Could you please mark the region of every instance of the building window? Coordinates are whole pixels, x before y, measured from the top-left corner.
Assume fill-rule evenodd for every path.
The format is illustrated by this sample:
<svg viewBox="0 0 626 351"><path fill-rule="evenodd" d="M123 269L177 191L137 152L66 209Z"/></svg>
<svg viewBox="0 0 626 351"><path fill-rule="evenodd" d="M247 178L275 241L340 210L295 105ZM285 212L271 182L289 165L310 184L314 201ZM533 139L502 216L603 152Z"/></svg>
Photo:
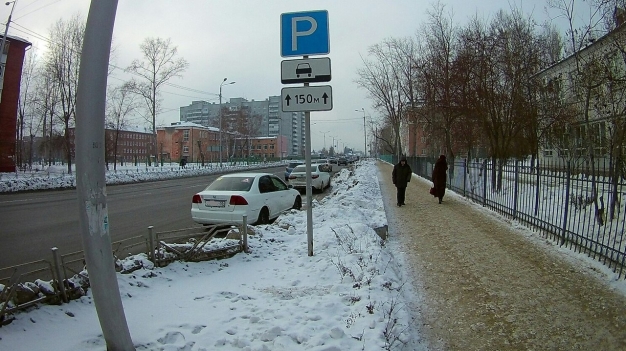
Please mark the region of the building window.
<svg viewBox="0 0 626 351"><path fill-rule="evenodd" d="M183 133L183 141L189 141L189 130L184 130Z"/></svg>
<svg viewBox="0 0 626 351"><path fill-rule="evenodd" d="M271 144L270 146L270 150L274 150L274 144Z"/></svg>
<svg viewBox="0 0 626 351"><path fill-rule="evenodd" d="M183 148L183 153L188 153L189 151L189 147L186 145L184 145Z"/></svg>

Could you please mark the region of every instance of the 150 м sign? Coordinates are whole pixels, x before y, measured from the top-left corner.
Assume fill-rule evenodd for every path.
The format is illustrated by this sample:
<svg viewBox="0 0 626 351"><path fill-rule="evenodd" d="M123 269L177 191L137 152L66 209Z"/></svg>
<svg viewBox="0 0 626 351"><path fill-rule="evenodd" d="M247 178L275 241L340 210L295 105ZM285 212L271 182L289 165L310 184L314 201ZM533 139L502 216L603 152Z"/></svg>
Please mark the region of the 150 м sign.
<svg viewBox="0 0 626 351"><path fill-rule="evenodd" d="M284 112L295 112L318 111L323 111L332 110L332 87L328 85L323 86L308 86L284 88L281 90L282 110Z"/></svg>

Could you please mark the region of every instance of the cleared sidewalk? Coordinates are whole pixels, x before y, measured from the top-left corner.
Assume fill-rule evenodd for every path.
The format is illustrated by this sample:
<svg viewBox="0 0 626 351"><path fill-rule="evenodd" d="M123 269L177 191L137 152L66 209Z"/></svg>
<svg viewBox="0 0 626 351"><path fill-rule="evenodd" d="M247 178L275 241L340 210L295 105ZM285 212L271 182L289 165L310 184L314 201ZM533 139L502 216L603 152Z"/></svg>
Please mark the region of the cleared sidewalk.
<svg viewBox="0 0 626 351"><path fill-rule="evenodd" d="M389 226L389 237L406 255L406 262L416 289L425 299L413 305L415 315L421 314L419 328L429 344L430 350L626 350L626 296L605 284L585 261L543 246L536 237L530 239L528 230L515 228L513 223L475 205L469 201L448 191L442 204L429 194L430 182L414 175L407 189L406 206L398 208L395 204L396 192L391 180L392 165L379 161L379 178Z"/></svg>

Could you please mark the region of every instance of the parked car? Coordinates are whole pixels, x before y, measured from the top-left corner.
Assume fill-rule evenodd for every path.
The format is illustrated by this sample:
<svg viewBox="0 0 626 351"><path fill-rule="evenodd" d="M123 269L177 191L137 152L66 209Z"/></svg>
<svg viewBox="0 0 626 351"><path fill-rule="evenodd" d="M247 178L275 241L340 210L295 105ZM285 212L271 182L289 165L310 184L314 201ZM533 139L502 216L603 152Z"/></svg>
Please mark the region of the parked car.
<svg viewBox="0 0 626 351"><path fill-rule="evenodd" d="M247 215L248 222L252 224L267 224L285 211L291 209L299 209L303 206L300 192L273 174L265 173L236 173L223 175L215 180L206 188L193 196L191 210L192 219L197 223L204 224L241 224L243 215Z"/></svg>
<svg viewBox="0 0 626 351"><path fill-rule="evenodd" d="M329 162L331 161L328 159L317 159L313 161L312 162L312 163L319 164L325 164L329 166L329 171L331 174L332 177L333 172L337 170L337 167L333 167L333 164Z"/></svg>
<svg viewBox="0 0 626 351"><path fill-rule="evenodd" d="M285 181L288 181L289 177L289 176L292 171L296 166L304 164L304 161L292 161L290 162L289 162L284 173Z"/></svg>
<svg viewBox="0 0 626 351"><path fill-rule="evenodd" d="M322 191L330 185L330 174L332 169L330 164L312 164L311 167L312 188L319 191ZM306 189L306 165L299 165L293 169L289 177L289 182L295 189Z"/></svg>
<svg viewBox="0 0 626 351"><path fill-rule="evenodd" d="M347 167L348 163L348 159L345 157L341 157L337 159L337 164L340 165L346 165Z"/></svg>

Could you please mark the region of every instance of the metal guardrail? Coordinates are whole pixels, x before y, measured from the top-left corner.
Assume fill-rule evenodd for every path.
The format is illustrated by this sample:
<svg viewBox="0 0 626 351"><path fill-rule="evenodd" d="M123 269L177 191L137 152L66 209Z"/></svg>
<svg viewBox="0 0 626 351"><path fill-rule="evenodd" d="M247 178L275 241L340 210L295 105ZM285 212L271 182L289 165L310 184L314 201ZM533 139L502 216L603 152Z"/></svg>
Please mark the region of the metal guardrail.
<svg viewBox="0 0 626 351"><path fill-rule="evenodd" d="M3 268L0 268L0 326L4 325L7 321L5 315L18 311L42 302L47 302L59 300L62 297L55 279L50 286L46 286L45 282L36 279L34 283L29 280L32 277L36 277L43 273L49 274L54 276L53 266L51 262L46 260L40 260Z"/></svg>
<svg viewBox="0 0 626 351"><path fill-rule="evenodd" d="M247 251L247 222L244 215L244 225L240 228L235 229L240 233L238 240L235 243L221 247L219 250L205 250L205 248L210 241L218 235L227 234L233 230L232 226L215 225L205 226L200 230L196 227L186 228L177 230L158 232L153 232L153 227L149 227L149 246L155 249L148 251L152 253L150 259L155 265L160 267L176 260L193 261L199 261L224 257L229 256L241 251Z"/></svg>
<svg viewBox="0 0 626 351"><path fill-rule="evenodd" d="M465 159L449 164L448 175L448 188L482 205L527 225L532 229L538 231L544 236L576 252L582 252L611 268L620 277L626 278L626 204L622 199L626 193L626 181L623 174L611 174L611 165L608 160L596 160L593 167L580 161L576 164L557 160L553 162L546 160L531 165L529 161L509 160L493 164L491 160L471 161ZM430 180L436 159L427 157L410 157L406 159L415 174ZM393 164L397 163L397 156L390 159Z"/></svg>

